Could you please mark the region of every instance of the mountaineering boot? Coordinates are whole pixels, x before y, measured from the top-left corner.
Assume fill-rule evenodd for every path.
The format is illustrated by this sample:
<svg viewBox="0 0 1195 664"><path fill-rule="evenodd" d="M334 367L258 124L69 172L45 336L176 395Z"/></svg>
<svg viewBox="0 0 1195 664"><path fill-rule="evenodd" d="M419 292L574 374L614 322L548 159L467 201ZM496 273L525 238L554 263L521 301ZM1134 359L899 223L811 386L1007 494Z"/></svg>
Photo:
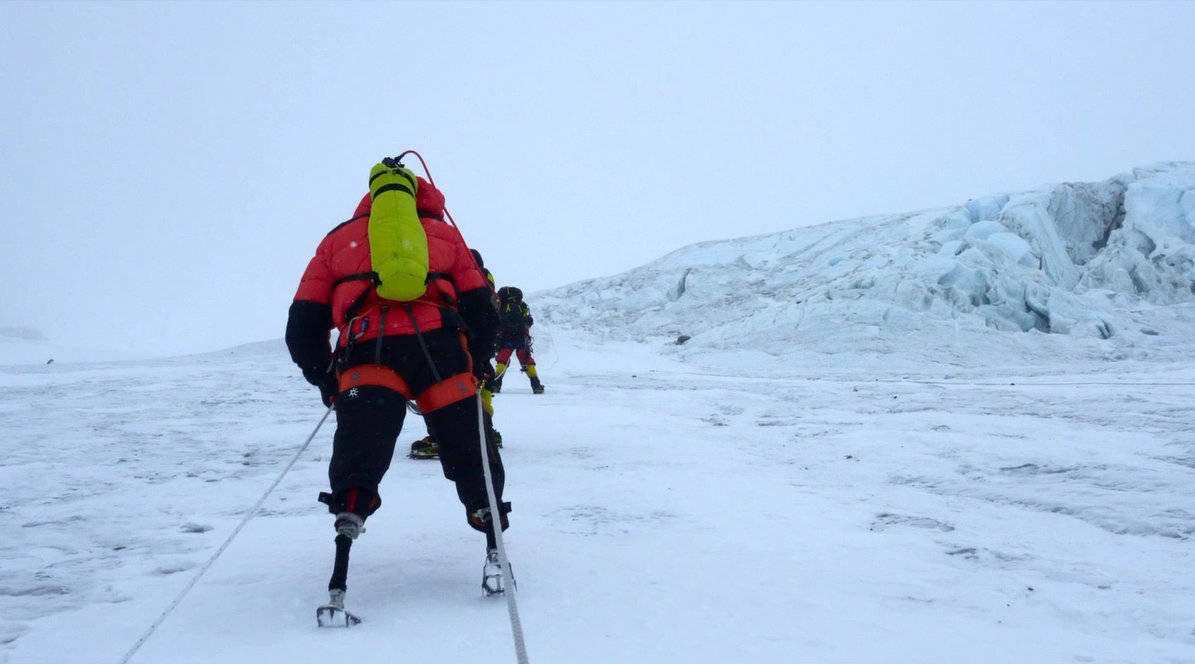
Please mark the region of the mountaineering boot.
<svg viewBox="0 0 1195 664"><path fill-rule="evenodd" d="M539 378L536 365L532 364L521 368L527 374L534 394L542 394L544 391L544 387Z"/></svg>
<svg viewBox="0 0 1195 664"><path fill-rule="evenodd" d="M412 443L408 457L414 459L434 459L439 457L438 444L429 435Z"/></svg>
<svg viewBox="0 0 1195 664"><path fill-rule="evenodd" d="M493 376L489 378L487 388L491 392L495 394L500 392L502 386L502 382L508 365L499 361L495 366L495 372Z"/></svg>
<svg viewBox="0 0 1195 664"><path fill-rule="evenodd" d="M351 512L342 512L337 514L334 527L338 535L343 535L347 537L351 540L355 540L364 530L362 517L355 513Z"/></svg>

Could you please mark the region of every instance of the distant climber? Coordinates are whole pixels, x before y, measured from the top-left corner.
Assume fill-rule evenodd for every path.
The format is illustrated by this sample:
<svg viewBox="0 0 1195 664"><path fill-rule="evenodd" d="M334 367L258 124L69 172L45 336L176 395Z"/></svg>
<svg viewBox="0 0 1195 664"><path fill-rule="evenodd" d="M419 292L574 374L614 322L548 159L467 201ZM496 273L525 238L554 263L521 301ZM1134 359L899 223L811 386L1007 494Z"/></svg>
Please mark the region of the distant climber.
<svg viewBox="0 0 1195 664"><path fill-rule="evenodd" d="M533 393L542 395L544 387L538 376L535 361L532 355L532 342L530 331L533 321L529 308L523 301L523 293L518 287L504 286L498 290L499 307L498 312L499 322L495 376L489 382L490 390L494 393L500 392L505 371L509 366L512 353L518 358L522 370L528 375Z"/></svg>

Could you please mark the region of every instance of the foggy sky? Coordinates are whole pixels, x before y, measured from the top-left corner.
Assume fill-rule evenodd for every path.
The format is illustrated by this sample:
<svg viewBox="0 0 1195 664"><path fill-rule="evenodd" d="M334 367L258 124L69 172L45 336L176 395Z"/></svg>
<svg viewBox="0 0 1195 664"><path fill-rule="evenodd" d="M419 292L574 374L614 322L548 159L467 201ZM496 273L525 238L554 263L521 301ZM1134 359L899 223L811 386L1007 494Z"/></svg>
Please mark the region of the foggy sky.
<svg viewBox="0 0 1195 664"><path fill-rule="evenodd" d="M61 344L160 353L195 352L281 336L298 278L323 234L351 215L376 160L412 147L423 154L467 240L484 254L498 281L532 291L628 270L689 243L776 231L825 221L959 204L974 196L1026 189L1053 182L1104 179L1137 165L1195 158L1195 3L812 4L808 3L7 3L0 4L0 326L32 326Z"/></svg>

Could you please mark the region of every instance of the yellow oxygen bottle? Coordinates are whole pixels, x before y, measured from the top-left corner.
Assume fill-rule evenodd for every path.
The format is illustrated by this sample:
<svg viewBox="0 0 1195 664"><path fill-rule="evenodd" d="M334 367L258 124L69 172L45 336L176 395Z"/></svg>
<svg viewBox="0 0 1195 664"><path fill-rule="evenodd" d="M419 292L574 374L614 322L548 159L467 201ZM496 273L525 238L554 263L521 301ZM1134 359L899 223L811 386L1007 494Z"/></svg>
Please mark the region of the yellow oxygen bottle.
<svg viewBox="0 0 1195 664"><path fill-rule="evenodd" d="M416 178L408 169L390 160L375 165L370 171L370 190L372 203L368 227L372 268L378 275L377 293L382 298L400 301L414 300L424 294L429 263L427 238L416 208Z"/></svg>

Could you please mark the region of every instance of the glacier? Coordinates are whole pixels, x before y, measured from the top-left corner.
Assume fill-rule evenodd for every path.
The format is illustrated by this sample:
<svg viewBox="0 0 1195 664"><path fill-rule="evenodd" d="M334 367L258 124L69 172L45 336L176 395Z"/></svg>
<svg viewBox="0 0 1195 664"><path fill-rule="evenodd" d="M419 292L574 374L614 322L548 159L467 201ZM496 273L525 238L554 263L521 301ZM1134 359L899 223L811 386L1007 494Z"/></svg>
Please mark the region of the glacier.
<svg viewBox="0 0 1195 664"><path fill-rule="evenodd" d="M835 222L752 237L698 243L673 252L649 264L612 277L597 278L536 294L541 314L554 323L614 339L666 342L684 335L692 338L672 352L714 363L757 351L814 365L834 364L846 354L897 365L931 360L970 366L998 359L1029 364L1064 358L1146 359L1162 348L1182 347L1195 329L1195 162L1170 162L1134 169L1097 183L1061 183L1025 192L987 196L953 207Z"/></svg>

